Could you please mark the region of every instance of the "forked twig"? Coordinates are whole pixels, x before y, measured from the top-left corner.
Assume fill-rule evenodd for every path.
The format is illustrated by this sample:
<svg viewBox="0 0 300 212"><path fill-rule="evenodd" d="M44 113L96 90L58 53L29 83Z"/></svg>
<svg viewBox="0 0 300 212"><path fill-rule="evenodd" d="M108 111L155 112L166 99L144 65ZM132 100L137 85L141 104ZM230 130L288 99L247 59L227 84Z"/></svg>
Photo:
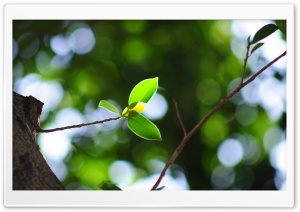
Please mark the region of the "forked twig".
<svg viewBox="0 0 300 212"><path fill-rule="evenodd" d="M156 190L167 170L175 160L192 135L194 135L204 123L222 107L230 98L238 92L244 87L251 82L259 75L268 68L281 58L285 56L288 52L286 51L280 55L253 75L247 80L243 83L243 79L240 84L224 98L212 109L210 113L209 113L203 118L199 121L197 125L195 125L193 129L186 134L184 136L181 141L179 145L175 150L167 162L160 175L158 179L154 185L151 190ZM244 76L244 71L242 74L242 80ZM247 60L245 60L245 63L247 63ZM175 111L179 112L177 109ZM180 118L179 122L182 119ZM244 63L244 67L246 66ZM179 115L176 116L180 117L180 115L178 116Z"/></svg>

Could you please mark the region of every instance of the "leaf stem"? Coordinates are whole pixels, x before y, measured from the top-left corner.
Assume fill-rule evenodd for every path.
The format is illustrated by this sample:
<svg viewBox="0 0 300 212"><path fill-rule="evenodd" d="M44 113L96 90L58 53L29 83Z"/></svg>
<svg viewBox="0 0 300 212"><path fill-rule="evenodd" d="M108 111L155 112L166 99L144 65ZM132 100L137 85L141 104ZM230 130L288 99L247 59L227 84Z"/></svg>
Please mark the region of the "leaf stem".
<svg viewBox="0 0 300 212"><path fill-rule="evenodd" d="M193 129L186 134L185 134L180 143L171 156L167 162L160 175L156 182L153 186L151 190L156 190L165 174L168 168L171 166L182 150L187 142L207 120L219 110L230 98L238 92L244 87L251 82L259 75L269 67L272 65L281 58L285 56L288 52L286 51L280 55L272 61L257 72L250 77L247 81L243 82L242 82L232 91L215 106L210 112L195 125ZM179 113L177 109L175 110Z"/></svg>
<svg viewBox="0 0 300 212"><path fill-rule="evenodd" d="M86 126L98 124L100 124L111 121L121 119L119 118L123 118L121 116L119 117L106 119L102 120L89 123L85 123L81 124L68 126L64 127L49 129L40 129L42 128L37 129L37 133L46 133L58 131L66 130L66 129L79 128Z"/></svg>

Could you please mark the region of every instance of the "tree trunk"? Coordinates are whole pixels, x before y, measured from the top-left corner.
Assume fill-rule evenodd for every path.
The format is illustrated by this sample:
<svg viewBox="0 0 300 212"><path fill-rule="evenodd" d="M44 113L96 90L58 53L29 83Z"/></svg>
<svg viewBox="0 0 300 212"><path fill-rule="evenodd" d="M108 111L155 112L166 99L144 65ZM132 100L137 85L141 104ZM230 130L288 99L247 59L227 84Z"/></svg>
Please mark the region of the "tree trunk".
<svg viewBox="0 0 300 212"><path fill-rule="evenodd" d="M36 131L39 127L39 118L42 111L43 103L31 96L27 97L22 96L14 92L13 95L13 190L64 190L64 187L51 170L40 151L36 142Z"/></svg>

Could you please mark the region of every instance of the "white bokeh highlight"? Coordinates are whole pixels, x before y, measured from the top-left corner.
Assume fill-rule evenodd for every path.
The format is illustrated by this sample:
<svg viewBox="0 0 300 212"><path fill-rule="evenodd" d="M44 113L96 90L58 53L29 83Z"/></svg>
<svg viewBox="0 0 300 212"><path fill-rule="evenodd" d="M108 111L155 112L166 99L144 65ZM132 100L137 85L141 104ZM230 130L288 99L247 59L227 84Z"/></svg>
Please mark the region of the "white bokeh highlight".
<svg viewBox="0 0 300 212"><path fill-rule="evenodd" d="M228 139L227 139L220 145L218 149L217 156L219 160L224 166L229 167L235 166L237 164L242 160L243 156L243 148L241 144L238 140L230 138Z"/></svg>
<svg viewBox="0 0 300 212"><path fill-rule="evenodd" d="M122 188L127 186L134 180L135 174L135 169L133 165L129 162L128 161L116 160L118 161L113 162L109 168L109 176L112 182L116 183L116 184Z"/></svg>
<svg viewBox="0 0 300 212"><path fill-rule="evenodd" d="M74 32L73 31L69 39L69 44L74 52L77 54L85 54L89 52L94 48L96 41L96 40L92 31L90 28L89 28L84 27L76 29Z"/></svg>

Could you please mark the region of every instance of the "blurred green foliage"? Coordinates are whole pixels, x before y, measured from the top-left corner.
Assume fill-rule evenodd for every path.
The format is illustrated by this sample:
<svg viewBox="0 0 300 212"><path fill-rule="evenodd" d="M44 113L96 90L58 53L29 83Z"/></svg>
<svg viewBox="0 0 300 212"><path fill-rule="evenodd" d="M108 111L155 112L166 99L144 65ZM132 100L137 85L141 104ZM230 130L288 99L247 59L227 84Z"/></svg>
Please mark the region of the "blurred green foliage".
<svg viewBox="0 0 300 212"><path fill-rule="evenodd" d="M116 161L129 161L136 171L131 183L155 173L147 166L152 159L166 162L179 143L183 135L172 100L176 99L185 127L189 130L197 124L226 94L230 83L241 76L243 62L234 55L231 49L231 40L233 36L231 29L231 21L193 20L126 20L122 21L112 20L15 20L13 24L13 36L16 48L13 63L14 89L20 92L16 87L18 81L32 73L37 74L43 82L58 82L63 89L63 98L56 107L51 109L47 117L42 120L42 128L47 128L55 119L57 114L64 108L73 108L86 116L89 107L97 110L99 101L103 99L111 99L123 108L127 106L128 96L133 87L139 82L147 78L159 77L159 93L166 99L168 106L166 114L155 122L162 134L163 142L142 140L123 127L124 121L112 130L91 129L97 132L92 135L79 133L72 136L72 148L63 161L67 168L67 172L62 182L68 189L98 189L102 181L111 181L109 171L111 165ZM236 110L240 105L230 101L205 124L189 141L175 162L170 174L176 176L174 169L179 169L185 174L190 190L200 190L221 189L212 184L211 175L221 164L217 156L219 146L226 138L251 135L257 145L258 159L251 163L242 160L232 168L235 174L234 180L226 189L248 189L252 190L275 189L274 180L275 169L269 164L269 153L264 150L263 145L264 136L269 127L278 125L285 131L285 114L278 120L273 122L268 118L266 110L259 105L254 106L244 103L247 107L255 107L256 117L254 121L244 125L236 119ZM65 54L62 48L60 57L53 47L53 39L57 36L79 43L87 40L77 40L71 36L74 31L82 28L91 30L95 40L92 49L83 53L73 48ZM246 47L246 40L241 45ZM281 76L276 77L282 81Z"/></svg>

